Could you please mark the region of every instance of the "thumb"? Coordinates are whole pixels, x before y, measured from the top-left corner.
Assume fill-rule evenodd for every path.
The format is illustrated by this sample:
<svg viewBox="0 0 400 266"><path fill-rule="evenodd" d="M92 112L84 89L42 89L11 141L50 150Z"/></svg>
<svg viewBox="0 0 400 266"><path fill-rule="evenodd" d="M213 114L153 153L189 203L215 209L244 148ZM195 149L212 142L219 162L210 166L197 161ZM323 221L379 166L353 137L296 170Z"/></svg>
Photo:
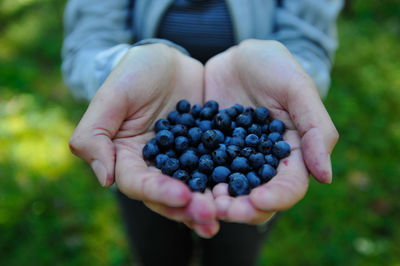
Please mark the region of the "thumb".
<svg viewBox="0 0 400 266"><path fill-rule="evenodd" d="M123 90L111 90L104 86L99 89L74 132L69 143L70 148L73 153L87 162L92 168L102 186L107 187L114 183L115 156L115 147L112 140L118 131L126 115L127 97L125 97Z"/></svg>

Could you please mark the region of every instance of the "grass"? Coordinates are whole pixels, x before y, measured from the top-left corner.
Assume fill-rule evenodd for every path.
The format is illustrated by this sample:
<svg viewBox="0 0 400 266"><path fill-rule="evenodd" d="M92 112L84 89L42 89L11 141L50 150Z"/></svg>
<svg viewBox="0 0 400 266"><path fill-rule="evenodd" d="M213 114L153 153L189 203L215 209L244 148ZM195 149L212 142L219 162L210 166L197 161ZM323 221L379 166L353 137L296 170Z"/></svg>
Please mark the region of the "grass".
<svg viewBox="0 0 400 266"><path fill-rule="evenodd" d="M4 0L0 5L0 251L0 265L82 265L126 265L135 264L129 253L120 218L112 193L101 188L88 167L68 152L67 141L88 103L75 101L62 83L59 69L62 34L61 19L64 1L39 0L21 1ZM355 1L353 7L339 21L340 45L332 75L333 84L325 104L341 136L332 158L334 174L333 185L322 185L312 181L307 195L298 205L282 214L263 249L259 265L400 265L400 230L398 226L400 219L400 167L398 163L400 152L400 52L400 30L393 0L384 4Z"/></svg>

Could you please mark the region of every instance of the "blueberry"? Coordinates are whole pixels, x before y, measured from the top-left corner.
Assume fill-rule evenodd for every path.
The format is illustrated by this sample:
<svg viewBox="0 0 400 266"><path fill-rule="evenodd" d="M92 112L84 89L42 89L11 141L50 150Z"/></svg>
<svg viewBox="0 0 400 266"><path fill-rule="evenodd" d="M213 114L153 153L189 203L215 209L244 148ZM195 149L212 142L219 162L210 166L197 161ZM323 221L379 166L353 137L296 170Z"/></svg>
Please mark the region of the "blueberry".
<svg viewBox="0 0 400 266"><path fill-rule="evenodd" d="M174 136L172 132L168 130L160 130L156 135L157 144L161 147L164 148L172 146L172 145L174 142Z"/></svg>
<svg viewBox="0 0 400 266"><path fill-rule="evenodd" d="M175 150L179 152L182 152L188 149L189 145L189 139L187 137L181 136L179 136L175 138Z"/></svg>
<svg viewBox="0 0 400 266"><path fill-rule="evenodd" d="M271 166L269 164L265 164L259 169L258 173L260 178L263 183L267 182L273 178L276 174L276 170Z"/></svg>
<svg viewBox="0 0 400 266"><path fill-rule="evenodd" d="M191 151L185 151L179 158L179 160L181 164L182 168L188 169L191 170L195 169L197 167L199 158L198 157L195 152Z"/></svg>
<svg viewBox="0 0 400 266"><path fill-rule="evenodd" d="M253 134L248 134L250 135L246 136L245 141L246 145L250 147L257 147L258 143L259 143L259 139L257 135Z"/></svg>
<svg viewBox="0 0 400 266"><path fill-rule="evenodd" d="M251 154L249 158L250 165L254 168L258 168L262 166L265 162L264 154L260 153L254 153L256 154Z"/></svg>
<svg viewBox="0 0 400 266"><path fill-rule="evenodd" d="M244 173L249 171L250 169L250 167L248 161L245 157L237 157L232 161L231 166L231 170L235 172L242 172Z"/></svg>
<svg viewBox="0 0 400 266"><path fill-rule="evenodd" d="M261 136L262 132L261 126L257 124L252 124L247 130L248 133L250 134L254 134L258 136L259 137Z"/></svg>
<svg viewBox="0 0 400 266"><path fill-rule="evenodd" d="M191 127L195 125L195 120L193 116L189 113L182 113L177 119L177 123L184 125L190 128Z"/></svg>
<svg viewBox="0 0 400 266"><path fill-rule="evenodd" d="M279 141L277 142L276 142L272 149L272 153L278 158L276 159L281 159L288 156L290 154L291 148L289 144L287 142L283 141Z"/></svg>
<svg viewBox="0 0 400 266"><path fill-rule="evenodd" d="M285 130L285 126L283 122L280 120L273 120L269 125L269 131L272 132L277 132L281 134L283 134L284 130Z"/></svg>
<svg viewBox="0 0 400 266"><path fill-rule="evenodd" d="M172 176L175 178L176 178L186 183L190 178L190 177L187 171L180 169L176 171L175 171Z"/></svg>
<svg viewBox="0 0 400 266"><path fill-rule="evenodd" d="M204 107L201 111L200 114L200 118L204 120L211 120L213 117L215 113L215 112L212 108L208 107Z"/></svg>
<svg viewBox="0 0 400 266"><path fill-rule="evenodd" d="M201 121L198 125L198 126L203 132L209 130L213 129L212 128L212 122L209 120L201 120Z"/></svg>
<svg viewBox="0 0 400 266"><path fill-rule="evenodd" d="M179 169L179 160L178 160L174 158L168 158L163 164L161 170L163 174L170 175L175 172L175 171Z"/></svg>
<svg viewBox="0 0 400 266"><path fill-rule="evenodd" d="M230 144L232 137L228 136L226 138L225 136L224 144L226 145L230 145Z"/></svg>
<svg viewBox="0 0 400 266"><path fill-rule="evenodd" d="M234 104L232 107L236 109L237 113L237 114L241 114L244 110L244 107L242 105L238 104Z"/></svg>
<svg viewBox="0 0 400 266"><path fill-rule="evenodd" d="M268 139L272 141L273 143L283 140L283 138L281 134L277 132L273 132L268 135Z"/></svg>
<svg viewBox="0 0 400 266"><path fill-rule="evenodd" d="M236 127L236 121L232 121L231 124L231 131L235 129Z"/></svg>
<svg viewBox="0 0 400 266"><path fill-rule="evenodd" d="M163 118L158 120L157 121L155 124L155 131L158 132L162 130L169 130L171 127L170 123L167 119Z"/></svg>
<svg viewBox="0 0 400 266"><path fill-rule="evenodd" d="M188 185L192 192L193 191L204 192L206 188L207 182L207 178L205 181L203 178L197 177L195 178L193 178L188 181Z"/></svg>
<svg viewBox="0 0 400 266"><path fill-rule="evenodd" d="M151 138L148 143L157 144L156 138L154 137L155 138Z"/></svg>
<svg viewBox="0 0 400 266"><path fill-rule="evenodd" d="M248 128L253 123L252 114L248 113L243 113L238 116L237 116L236 120L237 126L245 128Z"/></svg>
<svg viewBox="0 0 400 266"><path fill-rule="evenodd" d="M212 149L216 148L218 144L219 144L217 140L218 138L217 134L215 130L206 130L202 135L201 140L204 145L207 149Z"/></svg>
<svg viewBox="0 0 400 266"><path fill-rule="evenodd" d="M235 109L237 108L231 107L226 109L226 113L230 116L231 119L233 119L238 115L238 111Z"/></svg>
<svg viewBox="0 0 400 266"><path fill-rule="evenodd" d="M240 151L241 151L239 147L234 145L231 145L227 146L227 147L226 151L229 157L233 159L240 155Z"/></svg>
<svg viewBox="0 0 400 266"><path fill-rule="evenodd" d="M217 136L216 140L218 144L223 143L224 143L225 136L224 135L220 130L216 129L214 129L214 130L217 135Z"/></svg>
<svg viewBox="0 0 400 266"><path fill-rule="evenodd" d="M262 154L267 154L271 152L272 145L272 141L268 139L267 140L261 141L258 145L258 151L264 153Z"/></svg>
<svg viewBox="0 0 400 266"><path fill-rule="evenodd" d="M240 148L244 147L245 142L243 138L237 137L232 137L230 142L229 145L234 145L240 147Z"/></svg>
<svg viewBox="0 0 400 266"><path fill-rule="evenodd" d="M265 155L265 162L275 168L277 168L278 164L279 164L279 160L273 155L271 154L267 154L269 155Z"/></svg>
<svg viewBox="0 0 400 266"><path fill-rule="evenodd" d="M255 149L251 147L245 147L240 151L240 155L244 157L249 158L251 155L256 153Z"/></svg>
<svg viewBox="0 0 400 266"><path fill-rule="evenodd" d="M217 150L218 149L222 149L220 150L226 151L227 149L227 148L226 144L222 143L218 144Z"/></svg>
<svg viewBox="0 0 400 266"><path fill-rule="evenodd" d="M204 104L205 109L206 108L211 108L213 110L214 114L218 112L219 106L219 104L214 100L210 100L208 101Z"/></svg>
<svg viewBox="0 0 400 266"><path fill-rule="evenodd" d="M177 120L180 115L180 113L176 110L174 110L170 112L167 117L170 122L170 123L175 124Z"/></svg>
<svg viewBox="0 0 400 266"><path fill-rule="evenodd" d="M262 124L266 123L267 120L269 116L270 112L266 107L257 107L254 112L254 119L257 123Z"/></svg>
<svg viewBox="0 0 400 266"><path fill-rule="evenodd" d="M217 183L226 182L228 177L231 173L231 172L227 167L223 166L217 166L213 171L211 175L211 178L214 183Z"/></svg>
<svg viewBox="0 0 400 266"><path fill-rule="evenodd" d="M143 155L143 157L147 160L152 159L159 153L159 149L157 145L149 142L144 147L142 151Z"/></svg>
<svg viewBox="0 0 400 266"><path fill-rule="evenodd" d="M252 172L249 172L246 176L248 180L249 184L251 188L254 188L260 185L261 181L260 179L254 171L250 171Z"/></svg>
<svg viewBox="0 0 400 266"><path fill-rule="evenodd" d="M213 120L215 128L220 130L224 132L228 132L231 128L231 117L225 112L219 112L214 116L214 120Z"/></svg>
<svg viewBox="0 0 400 266"><path fill-rule="evenodd" d="M171 131L172 132L174 136L186 136L187 134L187 128L186 126L181 124L177 124L177 125L172 126Z"/></svg>
<svg viewBox="0 0 400 266"><path fill-rule="evenodd" d="M229 178L228 191L231 196L236 196L249 194L250 190L248 179L247 180L246 176L240 173L234 173L229 176Z"/></svg>
<svg viewBox="0 0 400 266"><path fill-rule="evenodd" d="M196 104L192 106L191 113L193 116L194 117L196 118L200 116L200 111L201 113L202 108L200 104Z"/></svg>
<svg viewBox="0 0 400 266"><path fill-rule="evenodd" d="M252 116L254 112L254 108L252 107L246 107L243 112L244 113L251 114Z"/></svg>
<svg viewBox="0 0 400 266"><path fill-rule="evenodd" d="M190 128L187 135L191 145L193 146L197 146L200 141L202 133L202 130L198 127L192 127L194 128Z"/></svg>
<svg viewBox="0 0 400 266"><path fill-rule="evenodd" d="M197 152L200 154L209 154L210 152L210 150L206 148L202 142L197 146Z"/></svg>
<svg viewBox="0 0 400 266"><path fill-rule="evenodd" d="M221 149L217 149L212 152L212 156L213 160L216 165L222 165L226 163L228 159L228 155L227 152Z"/></svg>
<svg viewBox="0 0 400 266"><path fill-rule="evenodd" d="M160 169L162 168L162 166L167 159L169 158L168 155L164 154L158 154L155 158L155 163L157 168Z"/></svg>
<svg viewBox="0 0 400 266"><path fill-rule="evenodd" d="M164 154L171 158L177 158L177 157L176 153L174 149L170 149L166 151L165 150Z"/></svg>
<svg viewBox="0 0 400 266"><path fill-rule="evenodd" d="M206 174L210 174L212 171L214 167L214 163L211 156L209 154L205 154L200 157L198 167L199 171L200 171Z"/></svg>
<svg viewBox="0 0 400 266"><path fill-rule="evenodd" d="M181 100L177 103L176 108L176 110L180 113L189 113L190 111L190 106L191 108L189 101L185 100Z"/></svg>
<svg viewBox="0 0 400 266"><path fill-rule="evenodd" d="M261 127L261 129L262 133L267 134L269 134L269 125L267 122L265 125L264 123Z"/></svg>
<svg viewBox="0 0 400 266"><path fill-rule="evenodd" d="M232 137L239 137L244 139L247 135L247 131L243 128L241 127L237 127L233 130L232 135Z"/></svg>

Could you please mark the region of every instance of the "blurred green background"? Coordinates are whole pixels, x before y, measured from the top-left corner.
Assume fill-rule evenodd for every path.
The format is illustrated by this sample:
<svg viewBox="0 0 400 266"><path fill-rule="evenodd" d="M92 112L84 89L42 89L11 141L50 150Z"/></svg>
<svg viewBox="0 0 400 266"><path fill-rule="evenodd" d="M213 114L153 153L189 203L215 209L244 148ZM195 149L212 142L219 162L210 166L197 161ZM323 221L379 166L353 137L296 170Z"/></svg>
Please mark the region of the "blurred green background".
<svg viewBox="0 0 400 266"><path fill-rule="evenodd" d="M1 0L0 5L0 265L135 265L135 259L131 257L116 204L111 192L99 186L89 167L69 153L67 142L88 103L75 101L63 84L60 73L60 53L62 38L62 15L65 1L45 0ZM297 206L282 214L264 247L259 265L400 265L400 36L399 5L397 1L373 1L349 0L339 22L340 45L332 75L333 84L325 103L341 136L333 155L334 181L332 185L321 185L312 180L308 194Z"/></svg>

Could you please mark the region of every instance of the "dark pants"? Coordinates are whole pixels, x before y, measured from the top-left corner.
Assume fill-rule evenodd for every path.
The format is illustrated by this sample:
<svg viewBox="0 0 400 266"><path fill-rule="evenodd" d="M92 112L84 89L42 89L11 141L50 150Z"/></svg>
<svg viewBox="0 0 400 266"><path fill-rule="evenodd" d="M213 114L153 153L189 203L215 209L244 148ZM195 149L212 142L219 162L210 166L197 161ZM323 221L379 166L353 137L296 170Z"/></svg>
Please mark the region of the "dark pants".
<svg viewBox="0 0 400 266"><path fill-rule="evenodd" d="M174 265L172 266L188 265L192 260L193 255L200 255L194 257L201 257L202 265L209 266L222 266L226 265L233 266L251 266L256 264L262 244L272 224L271 222L262 226L253 226L242 224L221 222L221 227L219 232L211 239L203 239L198 237L189 229L184 224L175 222L163 217L147 208L142 202L130 199L118 191L117 196L126 227L130 243L134 253L143 266L163 266Z"/></svg>

